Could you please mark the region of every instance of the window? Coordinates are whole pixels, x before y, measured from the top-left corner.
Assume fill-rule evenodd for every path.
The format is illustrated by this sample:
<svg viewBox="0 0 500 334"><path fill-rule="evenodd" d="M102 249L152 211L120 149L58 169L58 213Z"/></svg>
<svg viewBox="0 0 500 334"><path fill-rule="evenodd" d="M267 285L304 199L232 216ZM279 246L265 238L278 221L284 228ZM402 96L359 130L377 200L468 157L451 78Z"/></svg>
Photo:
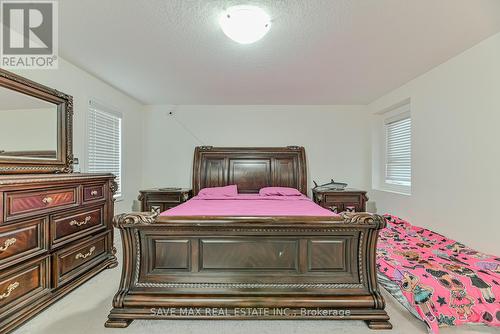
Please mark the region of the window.
<svg viewBox="0 0 500 334"><path fill-rule="evenodd" d="M412 168L411 157L412 128L411 109L411 99L408 98L375 113L373 118L372 147L372 186L375 190L391 192L406 195L411 195Z"/></svg>
<svg viewBox="0 0 500 334"><path fill-rule="evenodd" d="M90 101L87 124L88 132L88 143L87 148L88 166L87 170L91 173L111 173L115 175L118 188L114 198L120 198L122 193L121 139L122 131L121 127L122 123L122 118L120 114L94 101Z"/></svg>
<svg viewBox="0 0 500 334"><path fill-rule="evenodd" d="M411 117L407 112L393 118L386 120L385 128L386 130L386 150L385 173L385 183L406 186L411 186Z"/></svg>

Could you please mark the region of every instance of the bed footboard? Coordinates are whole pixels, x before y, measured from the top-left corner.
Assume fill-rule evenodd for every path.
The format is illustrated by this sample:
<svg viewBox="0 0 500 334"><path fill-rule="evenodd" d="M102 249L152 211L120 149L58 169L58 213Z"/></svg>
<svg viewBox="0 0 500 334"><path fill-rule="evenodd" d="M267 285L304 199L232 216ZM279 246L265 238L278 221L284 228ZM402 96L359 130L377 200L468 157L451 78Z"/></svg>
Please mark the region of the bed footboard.
<svg viewBox="0 0 500 334"><path fill-rule="evenodd" d="M366 213L347 213L339 217L160 217L152 213L119 214L114 220L115 227L120 228L123 244L123 268L120 285L105 327L126 327L135 319L342 319L365 320L372 329L392 329L377 282L375 256L378 231L387 224L382 216Z"/></svg>

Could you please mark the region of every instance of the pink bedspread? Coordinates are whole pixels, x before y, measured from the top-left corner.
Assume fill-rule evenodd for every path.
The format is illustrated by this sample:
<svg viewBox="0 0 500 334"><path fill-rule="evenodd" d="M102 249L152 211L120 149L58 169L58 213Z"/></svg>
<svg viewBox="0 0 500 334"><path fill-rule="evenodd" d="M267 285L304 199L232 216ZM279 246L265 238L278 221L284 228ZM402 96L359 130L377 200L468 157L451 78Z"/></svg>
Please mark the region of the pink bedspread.
<svg viewBox="0 0 500 334"><path fill-rule="evenodd" d="M475 251L458 242L447 238L433 231L415 226L394 216L386 215L388 226L381 231L377 248L377 267L380 273L398 285L403 295L408 301L402 300L403 304L409 304L428 325L432 332L437 333L440 327L447 326L454 326L467 323L482 323L492 326L500 326L500 258Z"/></svg>
<svg viewBox="0 0 500 334"><path fill-rule="evenodd" d="M203 197L197 196L186 202L180 205L161 213L162 216L335 216L336 214L328 210L321 207L305 196L261 196L257 195L240 195L233 197Z"/></svg>

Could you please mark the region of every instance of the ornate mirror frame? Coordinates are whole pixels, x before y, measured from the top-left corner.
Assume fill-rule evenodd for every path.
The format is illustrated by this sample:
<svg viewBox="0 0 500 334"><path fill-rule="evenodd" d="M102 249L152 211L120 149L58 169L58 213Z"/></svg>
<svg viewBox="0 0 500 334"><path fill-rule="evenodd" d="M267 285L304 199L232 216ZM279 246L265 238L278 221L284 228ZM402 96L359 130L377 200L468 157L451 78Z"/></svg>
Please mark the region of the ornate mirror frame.
<svg viewBox="0 0 500 334"><path fill-rule="evenodd" d="M57 159L21 159L0 157L0 174L39 173L71 173L73 163L72 140L73 104L73 97L25 78L0 68L0 87L10 89L57 105L58 138L57 147Z"/></svg>

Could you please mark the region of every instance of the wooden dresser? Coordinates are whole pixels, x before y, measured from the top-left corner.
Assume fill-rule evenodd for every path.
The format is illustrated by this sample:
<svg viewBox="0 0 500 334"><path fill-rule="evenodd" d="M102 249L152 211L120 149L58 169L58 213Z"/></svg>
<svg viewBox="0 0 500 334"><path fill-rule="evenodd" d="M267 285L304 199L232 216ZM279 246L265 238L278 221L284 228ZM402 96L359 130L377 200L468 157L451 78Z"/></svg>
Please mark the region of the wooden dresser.
<svg viewBox="0 0 500 334"><path fill-rule="evenodd" d="M148 212L155 211L159 213L167 210L180 204L185 202L192 197L192 189L174 188L155 188L157 189L141 190L138 199L141 203L141 211Z"/></svg>
<svg viewBox="0 0 500 334"><path fill-rule="evenodd" d="M334 190L320 191L313 189L313 200L319 205L336 213L347 212L366 212L366 203L369 199L366 195L366 191L348 188L344 190Z"/></svg>
<svg viewBox="0 0 500 334"><path fill-rule="evenodd" d="M117 263L113 241L112 219L113 215L113 194L116 189L114 178L111 174L41 174L7 175L0 176L0 332L5 333L14 329L104 269L116 267Z"/></svg>

